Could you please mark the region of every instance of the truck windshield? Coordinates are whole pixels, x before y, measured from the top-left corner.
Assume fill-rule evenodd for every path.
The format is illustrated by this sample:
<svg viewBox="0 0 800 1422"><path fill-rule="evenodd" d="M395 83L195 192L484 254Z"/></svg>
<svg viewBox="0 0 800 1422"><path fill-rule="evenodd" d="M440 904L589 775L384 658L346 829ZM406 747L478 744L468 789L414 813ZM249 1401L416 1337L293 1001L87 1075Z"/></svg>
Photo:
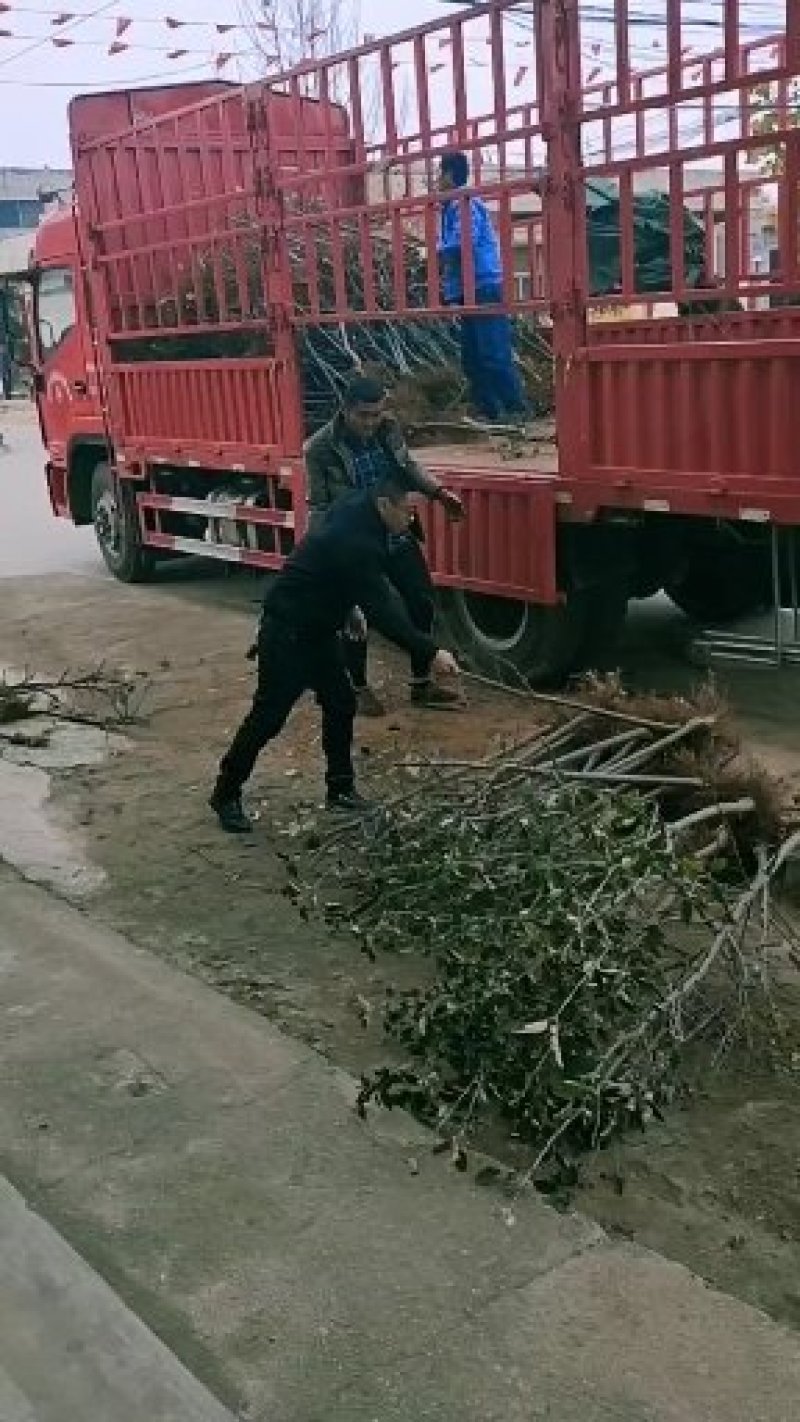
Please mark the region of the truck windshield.
<svg viewBox="0 0 800 1422"><path fill-rule="evenodd" d="M76 314L73 273L71 268L50 268L41 272L38 283L36 303L36 320L41 357L46 358L56 350L75 326Z"/></svg>

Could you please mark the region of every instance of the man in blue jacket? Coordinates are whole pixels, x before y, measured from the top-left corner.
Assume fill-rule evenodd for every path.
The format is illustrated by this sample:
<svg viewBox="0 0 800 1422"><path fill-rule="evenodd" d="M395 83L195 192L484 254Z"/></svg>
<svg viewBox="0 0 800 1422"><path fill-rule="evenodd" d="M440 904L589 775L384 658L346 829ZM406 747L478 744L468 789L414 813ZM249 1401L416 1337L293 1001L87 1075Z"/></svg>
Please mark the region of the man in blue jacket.
<svg viewBox="0 0 800 1422"><path fill-rule="evenodd" d="M440 166L439 188L444 197L441 214L438 252L444 302L449 305L463 305L465 301L462 242L471 244L475 281L475 300L478 305L501 305L503 301L503 271L500 244L487 206L479 196L458 197L469 181L469 163L465 153L454 151L443 154ZM513 352L511 322L507 314L463 314L460 320L463 371L469 384L471 401L476 410L489 421L518 420L529 414L529 406ZM462 208L470 214L470 233L462 234Z"/></svg>

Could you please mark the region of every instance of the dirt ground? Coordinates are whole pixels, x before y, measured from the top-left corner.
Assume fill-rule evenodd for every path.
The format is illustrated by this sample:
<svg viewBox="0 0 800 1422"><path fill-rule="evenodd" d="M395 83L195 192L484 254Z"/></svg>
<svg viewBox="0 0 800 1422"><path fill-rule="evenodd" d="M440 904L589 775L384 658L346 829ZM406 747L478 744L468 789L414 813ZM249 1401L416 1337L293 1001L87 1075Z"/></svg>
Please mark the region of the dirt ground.
<svg viewBox="0 0 800 1422"><path fill-rule="evenodd" d="M11 579L3 582L0 664L51 671L107 663L147 678L147 719L99 764L64 771L54 777L52 813L104 878L83 901L85 911L262 1013L355 1073L385 1056L378 1019L385 987L403 972L396 959L369 964L354 947L302 922L281 892L285 881L276 826L287 828L320 799L319 736L313 704L301 707L280 745L262 759L251 798L261 817L252 840L222 837L205 803L218 756L247 703L252 672L245 658L260 586L244 577L226 579L179 568L160 585L129 589L102 578ZM745 1061L705 1080L693 1101L647 1135L624 1143L589 1164L577 1204L604 1225L682 1262L714 1283L800 1328L800 1096L796 1072L772 1073ZM377 766L416 754L481 755L497 740L530 728L530 714L510 697L477 689L466 715L433 715L408 708L400 661L380 652L376 674L392 710L386 721L360 723L358 752L362 786L368 794ZM745 716L754 750L793 786L800 787L800 749L795 721L796 684L762 672L760 682L737 681L731 693ZM651 630L632 633L625 657L641 680L677 687L698 678L679 656L654 658ZM363 998L376 1009L364 1027ZM795 1002L795 984L787 984L786 1002Z"/></svg>

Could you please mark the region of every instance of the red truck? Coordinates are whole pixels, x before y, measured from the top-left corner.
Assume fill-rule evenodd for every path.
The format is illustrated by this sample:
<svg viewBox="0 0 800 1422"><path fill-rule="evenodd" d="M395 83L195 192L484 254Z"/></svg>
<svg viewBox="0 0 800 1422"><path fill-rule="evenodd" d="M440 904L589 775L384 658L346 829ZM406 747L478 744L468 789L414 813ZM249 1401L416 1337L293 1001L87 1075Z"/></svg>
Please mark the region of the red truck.
<svg viewBox="0 0 800 1422"><path fill-rule="evenodd" d="M428 556L453 635L483 665L507 664L536 684L556 680L587 661L621 622L628 600L664 588L695 617L732 617L771 600L775 530L800 526L797 396L800 385L800 273L798 258L800 5L789 4L781 33L750 39L731 0L701 34L692 0L666 0L662 61L642 63L641 27L628 0L614 0L605 23L583 0L494 1L243 88L217 82L79 98L69 108L76 207L44 222L34 243L32 312L35 382L53 511L80 524L93 523L108 567L121 580L142 579L165 554L196 553L268 569L278 567L306 525L301 338L312 328L342 337L364 323L446 320L437 272L435 162L445 147L457 146L470 156L474 185L494 213L505 258L505 310L518 319L536 317L553 344L556 437L546 432L510 454L493 442L419 449L417 456L463 494L467 517L449 526L438 508L423 509ZM664 193L670 258L662 289L643 291L634 226L637 194L656 182ZM614 289L593 295L587 253L587 211L599 182L613 189L617 208ZM776 241L766 275L752 259L751 198L756 187L773 196ZM702 232L707 259L701 278L688 270L684 241L687 209ZM477 309L472 256L464 239L465 311ZM424 291L409 294L409 251L425 266Z"/></svg>

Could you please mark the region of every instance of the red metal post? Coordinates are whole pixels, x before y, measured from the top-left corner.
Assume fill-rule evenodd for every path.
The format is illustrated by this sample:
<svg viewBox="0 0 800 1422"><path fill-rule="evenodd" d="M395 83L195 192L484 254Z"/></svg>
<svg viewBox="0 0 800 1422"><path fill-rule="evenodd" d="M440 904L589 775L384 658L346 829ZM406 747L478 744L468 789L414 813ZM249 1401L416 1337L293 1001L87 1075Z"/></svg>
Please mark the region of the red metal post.
<svg viewBox="0 0 800 1422"><path fill-rule="evenodd" d="M786 0L786 45L785 64L790 74L795 75L800 74L800 7L795 0Z"/></svg>
<svg viewBox="0 0 800 1422"><path fill-rule="evenodd" d="M577 0L542 0L535 13L538 26L537 43L542 49L544 90L541 96L544 135L548 149L545 225L556 375L556 401L562 468L569 473L577 473L585 466L588 450L584 403L584 370L575 363L576 354L586 345L586 267L585 186L582 180L581 139L580 31Z"/></svg>
<svg viewBox="0 0 800 1422"><path fill-rule="evenodd" d="M736 297L740 277L740 248L738 156L737 151L728 151L724 157L725 187L724 207L725 215L725 287L731 297Z"/></svg>
<svg viewBox="0 0 800 1422"><path fill-rule="evenodd" d="M620 238L621 281L623 295L634 295L635 291L634 211L633 206L633 175L628 171L624 171L620 174L619 183Z"/></svg>
<svg viewBox="0 0 800 1422"><path fill-rule="evenodd" d="M714 197L713 193L704 193L703 202L704 245L706 270L709 276L714 276L716 272L715 224Z"/></svg>
<svg viewBox="0 0 800 1422"><path fill-rule="evenodd" d="M740 35L740 7L739 0L726 0L723 7L724 17L725 77L727 82L732 83L739 78L741 66ZM793 0L788 0L788 8L791 12Z"/></svg>
<svg viewBox="0 0 800 1422"><path fill-rule="evenodd" d="M507 164L507 145L501 136L506 131L509 121L508 115L503 40L503 20L501 11L495 7L490 16L490 37L492 66L493 106L496 132L498 137L499 175L501 181L505 180Z"/></svg>
<svg viewBox="0 0 800 1422"><path fill-rule="evenodd" d="M424 205L424 219L427 267L427 300L429 305L438 306L440 299L440 281L437 251L437 208L431 197L436 190L437 176L432 157L427 153L425 160L425 176L428 198ZM426 149L431 142L431 109L426 44L424 35L418 35L413 42L414 66L417 100L420 145Z"/></svg>
<svg viewBox="0 0 800 1422"><path fill-rule="evenodd" d="M624 105L628 105L631 97L630 82L629 6L628 0L615 0L615 35L617 90L619 102Z"/></svg>
<svg viewBox="0 0 800 1422"><path fill-rule="evenodd" d="M683 165L677 160L671 163L669 171L670 231L670 261L673 293L676 301L684 300L686 283L685 272L685 255L684 251L685 231Z"/></svg>
<svg viewBox="0 0 800 1422"><path fill-rule="evenodd" d="M283 197L277 182L279 164L276 139L270 122L268 89L261 90L260 122L254 125L251 136L256 154L256 167L262 174L262 181L256 193L256 209L261 223L263 238L262 280L274 334L274 347L278 365L281 436L287 456L297 458L301 455L304 439L302 394L293 326L293 284ZM301 146L304 118L300 90L294 89L292 94L298 150Z"/></svg>
<svg viewBox="0 0 800 1422"><path fill-rule="evenodd" d="M712 62L708 59L704 59L702 66L702 83L705 91L703 97L703 143L709 145L713 142L714 134L714 112L713 97L709 91L712 80Z"/></svg>
<svg viewBox="0 0 800 1422"><path fill-rule="evenodd" d="M787 132L785 147L785 170L781 186L783 199L779 215L779 237L781 256L782 279L785 284L796 289L799 266L798 246L800 241L800 129Z"/></svg>
<svg viewBox="0 0 800 1422"><path fill-rule="evenodd" d="M667 48L668 53L667 84L669 95L674 98L680 93L682 86L682 0L666 0Z"/></svg>
<svg viewBox="0 0 800 1422"><path fill-rule="evenodd" d="M455 114L455 136L458 146L465 146L468 142L468 117L463 22L455 21L450 28L452 50Z"/></svg>

